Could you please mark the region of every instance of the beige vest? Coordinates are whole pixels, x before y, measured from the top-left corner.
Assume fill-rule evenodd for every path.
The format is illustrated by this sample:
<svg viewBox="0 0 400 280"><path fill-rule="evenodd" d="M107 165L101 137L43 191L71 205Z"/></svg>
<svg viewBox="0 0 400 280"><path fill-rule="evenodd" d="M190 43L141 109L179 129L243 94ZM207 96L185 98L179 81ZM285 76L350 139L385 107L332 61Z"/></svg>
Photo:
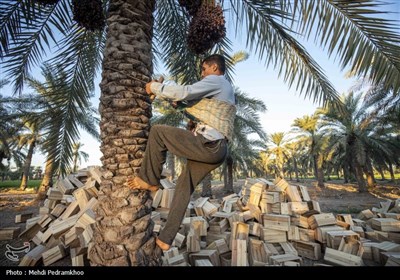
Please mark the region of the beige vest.
<svg viewBox="0 0 400 280"><path fill-rule="evenodd" d="M192 106L185 109L185 112L194 117L196 120L206 124L216 129L224 135L228 140L232 140L233 131L234 125L234 121L236 114L236 106L227 102L216 99L203 98L198 102Z"/></svg>

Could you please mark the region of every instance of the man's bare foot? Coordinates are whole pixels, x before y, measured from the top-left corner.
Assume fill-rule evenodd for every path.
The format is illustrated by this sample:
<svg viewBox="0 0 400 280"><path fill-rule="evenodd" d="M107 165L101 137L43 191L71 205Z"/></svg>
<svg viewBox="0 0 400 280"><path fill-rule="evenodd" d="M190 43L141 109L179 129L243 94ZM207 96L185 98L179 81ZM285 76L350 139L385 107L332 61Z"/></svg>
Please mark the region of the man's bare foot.
<svg viewBox="0 0 400 280"><path fill-rule="evenodd" d="M164 251L166 251L170 249L170 245L161 241L160 239L156 238L156 244Z"/></svg>
<svg viewBox="0 0 400 280"><path fill-rule="evenodd" d="M148 190L154 192L152 191L156 191L160 188L157 186L150 185L141 179L141 178L137 176L133 178L129 178L126 183L127 186L132 189Z"/></svg>

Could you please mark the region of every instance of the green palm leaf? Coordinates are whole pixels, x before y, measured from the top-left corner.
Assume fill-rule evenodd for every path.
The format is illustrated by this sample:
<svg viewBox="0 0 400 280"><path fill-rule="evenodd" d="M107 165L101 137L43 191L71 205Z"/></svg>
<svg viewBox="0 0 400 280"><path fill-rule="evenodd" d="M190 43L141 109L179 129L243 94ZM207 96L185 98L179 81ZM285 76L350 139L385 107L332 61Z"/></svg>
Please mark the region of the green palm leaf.
<svg viewBox="0 0 400 280"><path fill-rule="evenodd" d="M306 97L312 98L314 102L323 103L338 103L337 93L319 66L309 54L291 34L291 29L286 26L282 20L288 19L290 15L282 9L290 7L276 1L230 1L233 8L234 15L232 17L236 22L236 26L244 26L248 30L247 39L247 45L258 54L260 60L264 60L266 66L272 66L277 69L280 76L283 75L284 80L290 86L294 85L300 93L304 93Z"/></svg>
<svg viewBox="0 0 400 280"><path fill-rule="evenodd" d="M375 84L381 83L386 90L393 90L398 93L400 89L400 35L398 31L398 22L376 17L381 14L380 7L387 3L382 1L364 0L343 1L339 0L305 1L295 0L295 4L299 7L297 16L301 19L299 22L299 29L302 34L312 34L314 30L315 38L321 46L326 47L329 55L335 54L343 68L348 67L359 76L369 75L369 76Z"/></svg>

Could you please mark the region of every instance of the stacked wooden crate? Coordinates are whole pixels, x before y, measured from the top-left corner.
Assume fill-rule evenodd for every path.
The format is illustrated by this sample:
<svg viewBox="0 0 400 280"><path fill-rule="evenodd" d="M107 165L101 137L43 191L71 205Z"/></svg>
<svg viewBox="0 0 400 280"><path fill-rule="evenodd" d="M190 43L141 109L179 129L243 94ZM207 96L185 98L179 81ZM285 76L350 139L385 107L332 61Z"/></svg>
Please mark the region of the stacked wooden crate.
<svg viewBox="0 0 400 280"><path fill-rule="evenodd" d="M305 186L290 184L284 180L269 181L262 179L247 179L239 195L235 194L226 196L219 200L203 197L196 199L190 203L179 231L169 251L164 252L163 265L171 266L296 266L305 264L303 258L309 259L317 263L358 266L364 265L364 261L372 261L380 265L398 265L400 252L399 201L383 203L379 207L362 211L356 219L347 214L322 213L317 201L312 201ZM87 245L92 236L95 217L92 207L96 204L98 180L102 179L97 171L93 177L89 171L88 178L77 182L71 176L59 182L49 191L47 199L39 217L33 217L26 220L27 229L20 236L32 241L38 245L22 259L21 265L37 265L42 259L45 265L49 265L64 256L70 254L73 265L83 265L86 261ZM165 224L171 206L175 185L164 178L161 182L163 188L153 193L153 211L151 217L155 224L154 230L157 235ZM26 219L20 216L19 220Z"/></svg>
<svg viewBox="0 0 400 280"><path fill-rule="evenodd" d="M88 243L92 239L93 231L92 225L95 223L95 215L92 208L97 204L98 187L101 179L101 171L97 168L93 168L86 171L80 171L79 177L82 179L78 180L75 176L71 175L57 181L52 188L47 191L47 197L39 211L39 216L26 219L18 214L16 221L26 220L26 229L18 236L24 240L33 242L36 246L27 254L22 259L19 265L24 266L30 266L37 265L42 262L46 266L50 265L68 255L71 256L72 265L80 266L85 264Z"/></svg>
<svg viewBox="0 0 400 280"><path fill-rule="evenodd" d="M357 266L364 265L363 256L366 248L370 248L370 257L375 251L376 259L381 265L383 261L393 264L398 263L397 247L387 243L374 243L364 238L370 231L376 231L375 236L382 238L396 238L398 216L393 213L398 209L388 203L379 208L365 211L359 216L368 219L370 223L363 223L347 214L321 213L318 202L311 199L305 186L288 184L285 180L278 180L273 183L262 179L248 179L242 189L240 198L234 195L224 197L219 208L217 203L212 203L219 209L211 215L206 215L202 209L208 198L202 198L194 203L196 215L202 216L209 224L206 240L215 249L215 243L228 244L229 251L224 250L215 252L219 255L220 265L246 266L251 265L302 265L302 258L334 265ZM193 253L182 247L181 252L189 255ZM213 265L212 261L208 258L207 265ZM231 203L227 201L236 201L236 207ZM196 265L196 261L188 264ZM200 243L200 249L205 245ZM380 213L378 218L375 213Z"/></svg>

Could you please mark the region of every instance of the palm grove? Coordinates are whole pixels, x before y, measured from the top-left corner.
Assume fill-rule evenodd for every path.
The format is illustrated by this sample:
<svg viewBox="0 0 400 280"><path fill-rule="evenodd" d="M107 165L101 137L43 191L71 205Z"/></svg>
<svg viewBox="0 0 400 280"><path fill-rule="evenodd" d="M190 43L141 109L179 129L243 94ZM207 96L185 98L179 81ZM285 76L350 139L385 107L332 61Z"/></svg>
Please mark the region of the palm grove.
<svg viewBox="0 0 400 280"><path fill-rule="evenodd" d="M135 174L140 166L152 117L152 106L143 86L152 78L154 60L163 62L173 77L185 84L197 79L198 59L209 53L219 52L232 61L228 71L233 71L232 39L225 36L215 39L214 46L198 45L194 31L201 33L202 22L187 1L126 0L92 1L57 0L0 1L0 50L3 68L14 89L15 98L2 100L0 111L2 115L1 130L1 159L19 155L11 139L23 125L40 132L40 145L47 156L46 170L50 176L56 172L64 175L73 161L73 145L79 142L79 128L84 128L96 136L97 119L89 101L93 93L95 75L101 72L99 122L104 179L101 184L99 201L96 211L98 219L89 253L91 265L158 265L160 260L153 253L154 245L153 224L150 218L151 200L149 193L133 191L123 186L127 177ZM236 36L242 33L249 49L268 67L273 67L289 86L321 106L315 115L296 120L293 126L294 137L289 142L283 133L269 135L267 151L261 152L258 161L253 148L249 149L246 156L238 155L236 147L260 145L242 136L257 131L262 140L265 135L257 129L258 122L253 114L241 116L256 120L237 129L231 148L230 167L243 172L257 166L281 176L304 173L311 169L322 186L324 174L342 172L347 179L356 178L361 191L365 189L364 177L371 183L374 169L379 171L390 170L399 165L399 102L400 74L399 36L395 22L383 19L378 11L386 10L383 2L370 0L348 1L337 0L229 1L192 1L203 14L206 5L215 10L220 5ZM313 41L337 61L341 67L350 69L350 73L369 85L365 100L356 94L340 97L319 65L301 44L299 39ZM41 66L47 82L41 83L31 76L31 69ZM25 84L34 88L37 94L29 96L22 94ZM255 107L250 104L242 104L256 111L265 110L263 106ZM220 25L214 34L225 35ZM41 183L44 189L51 183Z"/></svg>

